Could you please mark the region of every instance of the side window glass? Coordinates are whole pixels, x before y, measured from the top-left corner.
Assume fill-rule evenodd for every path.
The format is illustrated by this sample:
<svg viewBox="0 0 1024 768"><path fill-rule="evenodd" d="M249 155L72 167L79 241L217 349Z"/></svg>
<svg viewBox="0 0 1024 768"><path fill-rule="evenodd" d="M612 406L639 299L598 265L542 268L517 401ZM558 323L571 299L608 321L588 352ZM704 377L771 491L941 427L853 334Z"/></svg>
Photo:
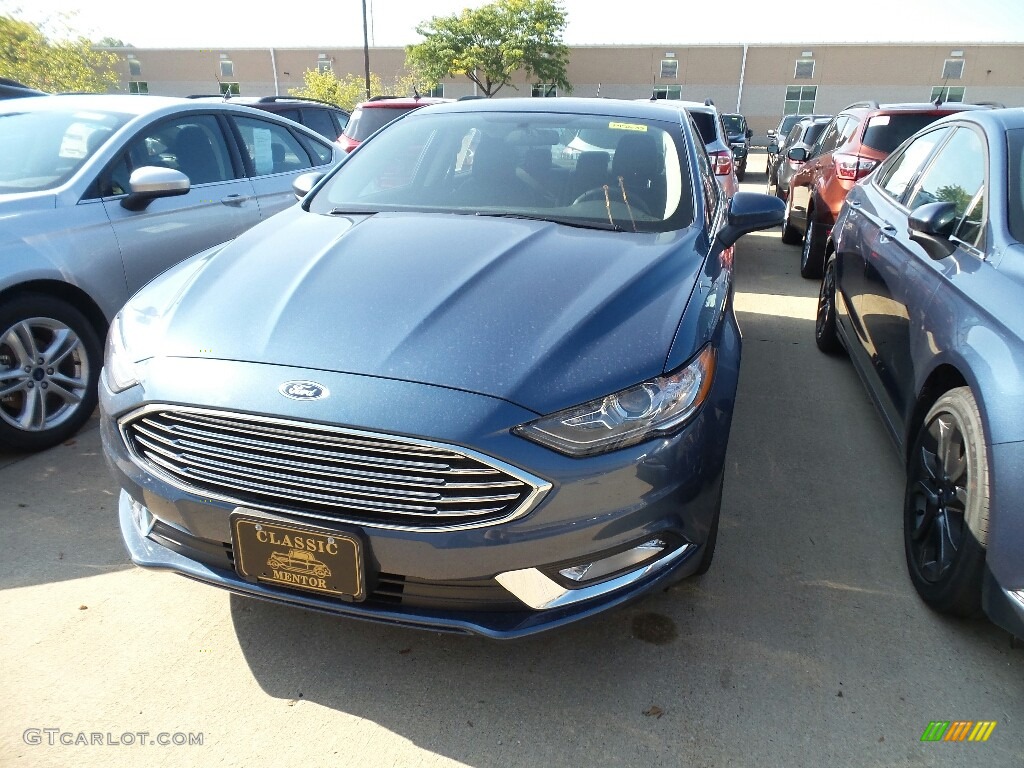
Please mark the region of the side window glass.
<svg viewBox="0 0 1024 768"><path fill-rule="evenodd" d="M818 156L832 151L837 146L837 142L839 135L839 130L845 122L846 117L838 117L832 124L828 126L811 152L812 156Z"/></svg>
<svg viewBox="0 0 1024 768"><path fill-rule="evenodd" d="M333 158L332 148L329 145L306 136L301 136L302 144L307 148L307 153L314 157L313 165L321 165L330 163Z"/></svg>
<svg viewBox="0 0 1024 768"><path fill-rule="evenodd" d="M243 151L247 156L252 173L257 176L298 171L314 167L309 155L300 143L286 127L267 121L254 118L232 116L242 137Z"/></svg>
<svg viewBox="0 0 1024 768"><path fill-rule="evenodd" d="M885 166L880 169L877 175L877 184L883 192L894 200L899 201L907 188L933 151L950 133L951 128L945 128L922 135L898 154L887 160Z"/></svg>
<svg viewBox="0 0 1024 768"><path fill-rule="evenodd" d="M840 147L846 144L857 131L860 125L860 121L855 118L848 117L840 129L839 135L836 146Z"/></svg>
<svg viewBox="0 0 1024 768"><path fill-rule="evenodd" d="M714 221L715 212L720 195L720 189L709 160L706 149L700 141L700 136L694 125L692 129L695 140L695 147L698 165L698 171L705 201L705 224L710 228Z"/></svg>
<svg viewBox="0 0 1024 768"><path fill-rule="evenodd" d="M176 169L188 176L192 186L237 179L220 125L213 115L196 115L164 122L144 129L128 146L111 168L109 193L115 195L128 193L130 175L135 170L146 165Z"/></svg>
<svg viewBox="0 0 1024 768"><path fill-rule="evenodd" d="M302 109L303 123L308 127L322 136L329 138L333 140L337 138L339 133L336 128L327 109Z"/></svg>
<svg viewBox="0 0 1024 768"><path fill-rule="evenodd" d="M930 202L953 202L957 219L964 219L970 209L973 215L979 215L974 209L976 198L983 193L985 178L985 154L982 142L974 131L960 127L939 151L914 188L908 206L912 210Z"/></svg>

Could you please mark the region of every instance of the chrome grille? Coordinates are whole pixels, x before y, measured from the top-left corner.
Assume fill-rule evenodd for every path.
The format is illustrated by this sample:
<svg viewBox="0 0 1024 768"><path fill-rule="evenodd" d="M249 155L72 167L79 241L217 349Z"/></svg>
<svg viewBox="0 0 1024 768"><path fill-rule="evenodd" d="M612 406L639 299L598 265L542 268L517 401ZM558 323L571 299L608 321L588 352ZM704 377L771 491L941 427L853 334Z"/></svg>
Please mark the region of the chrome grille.
<svg viewBox="0 0 1024 768"><path fill-rule="evenodd" d="M285 511L381 526L431 529L475 526L507 520L525 514L547 491L549 484L485 456L454 447L333 427L213 410L163 406L146 408L122 419L120 426L125 443L138 464L179 487L242 506Z"/></svg>

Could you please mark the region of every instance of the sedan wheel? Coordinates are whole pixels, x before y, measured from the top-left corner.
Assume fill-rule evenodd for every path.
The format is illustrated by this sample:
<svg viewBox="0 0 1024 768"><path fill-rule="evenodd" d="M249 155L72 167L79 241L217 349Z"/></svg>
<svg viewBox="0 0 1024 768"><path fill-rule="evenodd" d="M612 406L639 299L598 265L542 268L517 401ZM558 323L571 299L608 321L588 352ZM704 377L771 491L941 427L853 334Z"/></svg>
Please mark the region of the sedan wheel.
<svg viewBox="0 0 1024 768"><path fill-rule="evenodd" d="M937 611L967 616L978 614L980 610L988 526L989 492L988 462L980 413L970 389L962 386L943 395L929 411L917 436L909 459L904 517L905 550L911 579L922 598Z"/></svg>
<svg viewBox="0 0 1024 768"><path fill-rule="evenodd" d="M101 361L98 335L85 317L75 308L59 300L44 296L23 296L12 301L0 313L0 447L15 450L38 450L56 445L69 437L89 418L96 404L96 388Z"/></svg>
<svg viewBox="0 0 1024 768"><path fill-rule="evenodd" d="M816 344L821 351L830 354L835 354L841 351L842 347L837 334L836 323L836 260L833 255L826 266L820 289L816 316L815 331L815 338Z"/></svg>
<svg viewBox="0 0 1024 768"><path fill-rule="evenodd" d="M820 278L822 274L823 253L818 253L818 249L815 244L815 239L817 235L817 226L811 217L813 212L809 211L806 231L800 261L800 273L802 277L810 279Z"/></svg>

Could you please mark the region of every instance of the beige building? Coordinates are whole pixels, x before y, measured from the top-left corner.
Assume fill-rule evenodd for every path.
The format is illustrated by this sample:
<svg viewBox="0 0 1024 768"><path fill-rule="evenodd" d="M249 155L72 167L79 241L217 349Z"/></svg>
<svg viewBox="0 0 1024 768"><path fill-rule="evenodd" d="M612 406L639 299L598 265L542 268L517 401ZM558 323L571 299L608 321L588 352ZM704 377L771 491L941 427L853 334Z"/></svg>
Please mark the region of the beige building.
<svg viewBox="0 0 1024 768"><path fill-rule="evenodd" d="M871 99L881 102L930 101L941 95L945 101L996 101L1008 106L1024 106L1024 44L854 44L655 46L572 46L568 74L575 95L626 98L662 97L695 100L713 99L723 112L741 111L745 116L759 138L786 113L832 113L853 102ZM243 95L287 95L290 89L301 87L305 69L329 69L339 75L364 73L362 48L166 49L118 48L123 90L166 95L184 95L228 90ZM406 73L404 48L371 48L369 68L387 83ZM521 77L497 96L567 95ZM441 82L436 94L455 98L474 93L473 84L464 77Z"/></svg>

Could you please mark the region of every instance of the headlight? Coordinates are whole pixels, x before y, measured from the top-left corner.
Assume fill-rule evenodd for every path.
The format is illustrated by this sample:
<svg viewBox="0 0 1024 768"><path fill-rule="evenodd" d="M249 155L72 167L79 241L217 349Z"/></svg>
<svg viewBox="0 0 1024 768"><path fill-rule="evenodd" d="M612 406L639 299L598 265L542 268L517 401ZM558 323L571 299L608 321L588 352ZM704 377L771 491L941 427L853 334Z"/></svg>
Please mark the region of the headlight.
<svg viewBox="0 0 1024 768"><path fill-rule="evenodd" d="M516 427L514 433L570 456L579 457L620 449L678 429L692 417L703 403L710 391L716 360L715 351L709 344L689 364L671 374L659 377L607 396Z"/></svg>
<svg viewBox="0 0 1024 768"><path fill-rule="evenodd" d="M104 368L108 387L115 393L121 392L138 383L137 375L134 363L130 360L123 337L122 324L122 317L119 312L114 318L108 331L104 358Z"/></svg>

